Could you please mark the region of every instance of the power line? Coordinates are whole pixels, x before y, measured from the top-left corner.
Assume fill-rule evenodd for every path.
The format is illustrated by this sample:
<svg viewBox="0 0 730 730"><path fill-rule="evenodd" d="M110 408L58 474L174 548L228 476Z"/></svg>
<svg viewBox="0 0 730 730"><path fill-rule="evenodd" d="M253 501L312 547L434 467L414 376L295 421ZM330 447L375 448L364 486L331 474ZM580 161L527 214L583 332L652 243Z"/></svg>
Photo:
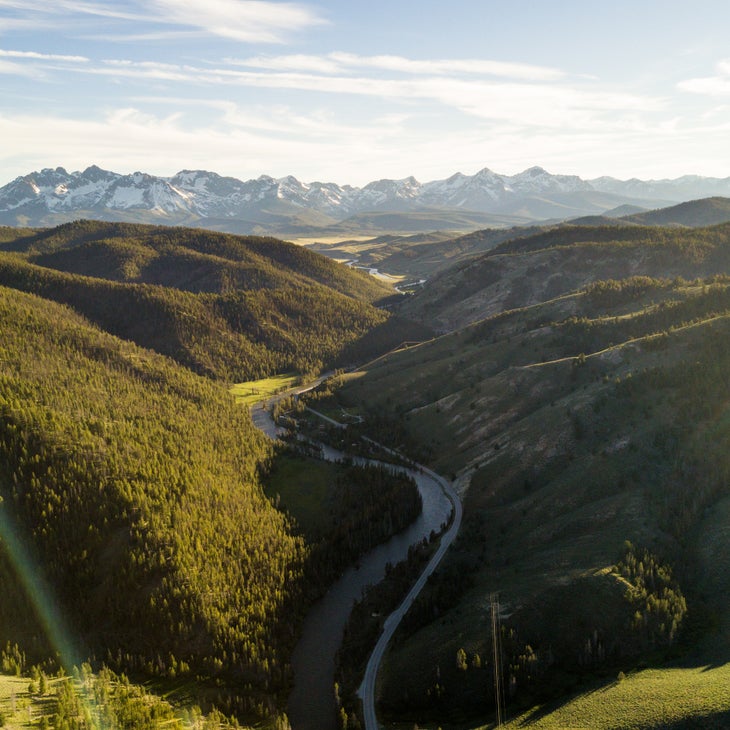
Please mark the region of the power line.
<svg viewBox="0 0 730 730"><path fill-rule="evenodd" d="M501 630L500 608L498 594L490 594L491 625L492 631L492 645L494 676L495 716L496 727L501 729L502 725L504 712L504 691L502 679Z"/></svg>

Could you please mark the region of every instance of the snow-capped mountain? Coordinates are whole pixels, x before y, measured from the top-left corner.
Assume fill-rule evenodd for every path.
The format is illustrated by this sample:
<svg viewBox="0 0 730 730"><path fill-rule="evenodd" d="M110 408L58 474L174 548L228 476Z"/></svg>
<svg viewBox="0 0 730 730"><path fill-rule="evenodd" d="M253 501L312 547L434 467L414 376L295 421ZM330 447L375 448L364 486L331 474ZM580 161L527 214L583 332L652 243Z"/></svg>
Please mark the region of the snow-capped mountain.
<svg viewBox="0 0 730 730"><path fill-rule="evenodd" d="M687 175L674 179L668 179L644 181L634 178L626 181L622 181L611 177L602 177L588 181L595 190L647 199L667 199L677 202L684 202L689 200L717 196L727 197L730 193L730 178L714 178L691 175Z"/></svg>
<svg viewBox="0 0 730 730"><path fill-rule="evenodd" d="M502 175L485 168L471 176L457 173L446 179L422 183L411 177L398 180L382 179L360 187L317 182L305 183L292 176L276 179L265 175L246 181L202 170L184 170L167 179L139 172L126 176L92 166L83 171L70 173L60 167L27 174L0 188L0 222L12 225L47 225L82 217L179 224L184 223L239 231L257 225L277 227L297 221L299 225L328 225L361 213L384 211L400 213L429 210L469 211L484 214L518 213L526 220L600 213L625 203L654 207L712 195L730 196L730 178L721 179L687 176L673 180L648 181L634 180L622 181L607 177L587 181L572 175L554 175L537 166L515 175Z"/></svg>
<svg viewBox="0 0 730 730"><path fill-rule="evenodd" d="M93 165L82 173L67 173L63 168L47 169L17 179L0 190L0 211L39 209L49 212L113 210L128 210L139 209L169 214L189 209L189 203L184 194L176 190L164 179L141 173L124 176L108 172Z"/></svg>

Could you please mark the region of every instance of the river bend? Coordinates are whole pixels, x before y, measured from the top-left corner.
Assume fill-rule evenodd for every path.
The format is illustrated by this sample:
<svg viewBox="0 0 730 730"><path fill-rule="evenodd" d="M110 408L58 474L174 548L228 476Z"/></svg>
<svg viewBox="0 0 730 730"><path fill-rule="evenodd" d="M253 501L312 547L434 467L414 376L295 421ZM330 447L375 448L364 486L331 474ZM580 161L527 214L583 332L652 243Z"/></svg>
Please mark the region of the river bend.
<svg viewBox="0 0 730 730"><path fill-rule="evenodd" d="M292 659L294 686L288 702L288 714L293 730L335 730L336 708L334 694L335 655L340 645L345 627L354 602L360 599L367 588L383 580L387 564L395 564L407 558L409 547L429 537L432 532L438 532L451 518L453 506L436 477L420 470L402 469L416 481L424 505L421 514L410 526L363 556L357 566L350 567L311 608L304 622L302 635L295 649ZM274 439L279 433L268 411L256 406L252 410L253 421L262 431ZM324 457L331 460L339 460L344 454L325 446Z"/></svg>

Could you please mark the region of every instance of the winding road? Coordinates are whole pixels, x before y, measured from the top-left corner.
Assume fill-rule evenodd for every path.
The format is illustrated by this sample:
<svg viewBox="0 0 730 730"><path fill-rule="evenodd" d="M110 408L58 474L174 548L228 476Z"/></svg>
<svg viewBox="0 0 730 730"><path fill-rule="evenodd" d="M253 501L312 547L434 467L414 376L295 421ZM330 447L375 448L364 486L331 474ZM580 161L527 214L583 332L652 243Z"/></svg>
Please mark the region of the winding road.
<svg viewBox="0 0 730 730"><path fill-rule="evenodd" d="M451 485L442 477L429 469L421 467L424 473L439 484L452 503L453 509L452 521L447 531L442 535L439 547L418 579L400 605L384 622L383 630L368 662L358 694L362 701L365 726L365 730L379 730L375 709L375 691L378 671L387 646L399 624L431 575L440 563L448 548L455 538L461 525L462 513L462 503Z"/></svg>
<svg viewBox="0 0 730 730"><path fill-rule="evenodd" d="M289 719L294 730L326 730L333 726L335 710L333 686L335 656L354 600L359 599L368 586L376 584L385 577L385 565L394 564L405 558L411 545L419 542L449 522L449 527L442 537L438 548L423 572L400 605L385 621L382 633L369 659L363 681L358 692L363 704L366 730L378 730L375 708L375 684L380 664L388 643L403 617L455 538L461 524L462 508L459 498L448 481L425 466L416 465L413 469L404 470L415 479L422 497L423 511L413 524L360 559L358 566L351 567L311 609L303 627L302 637L293 655L294 685L288 704ZM281 431L272 420L268 406L255 405L250 411L255 425L271 438L277 438ZM324 457L336 460L344 455L326 447ZM283 393L273 399L284 397L288 393ZM310 387L295 389L302 392Z"/></svg>

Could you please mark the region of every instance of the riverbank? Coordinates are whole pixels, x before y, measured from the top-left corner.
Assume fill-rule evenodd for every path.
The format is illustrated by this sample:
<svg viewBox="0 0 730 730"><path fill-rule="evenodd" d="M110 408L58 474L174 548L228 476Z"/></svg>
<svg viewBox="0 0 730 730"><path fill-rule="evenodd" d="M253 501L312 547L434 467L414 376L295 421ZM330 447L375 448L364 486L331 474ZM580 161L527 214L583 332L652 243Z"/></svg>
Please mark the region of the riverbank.
<svg viewBox="0 0 730 730"><path fill-rule="evenodd" d="M382 581L386 573L386 566L396 564L407 558L409 548L438 532L451 521L454 510L452 499L446 492L440 477L427 470L418 467L411 469L399 468L415 480L423 503L422 513L409 527L363 556L355 566L351 566L320 600L312 606L302 627L302 634L292 657L294 684L287 710L293 730L335 730L336 705L334 687L335 657L354 602L362 597L367 588ZM282 431L271 418L268 407L258 405L252 409L252 416L257 427L272 438L278 437ZM346 455L329 447L324 447L323 454L325 459L340 460Z"/></svg>

